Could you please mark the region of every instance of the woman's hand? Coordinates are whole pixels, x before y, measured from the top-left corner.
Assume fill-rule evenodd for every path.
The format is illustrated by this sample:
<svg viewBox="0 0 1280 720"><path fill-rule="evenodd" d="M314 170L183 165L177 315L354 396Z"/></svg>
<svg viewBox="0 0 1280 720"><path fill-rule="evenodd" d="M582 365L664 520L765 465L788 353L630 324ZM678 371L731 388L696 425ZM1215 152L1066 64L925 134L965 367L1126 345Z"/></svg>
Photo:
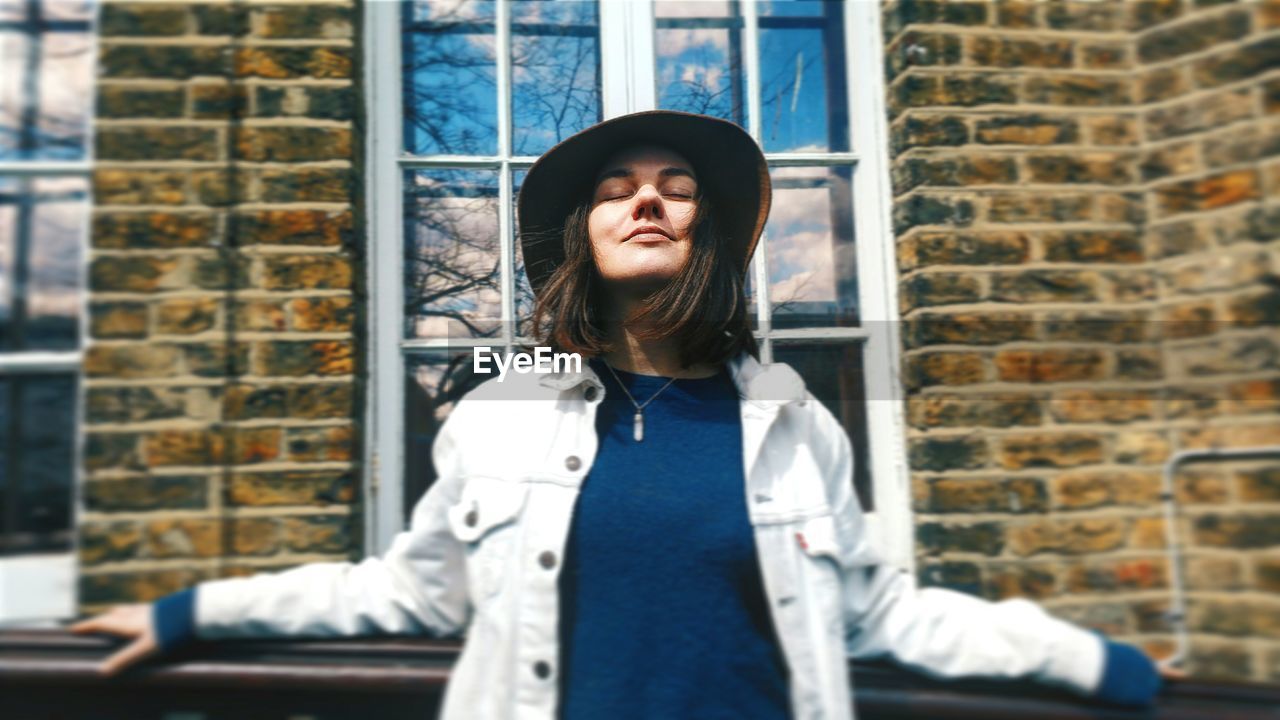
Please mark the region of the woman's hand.
<svg viewBox="0 0 1280 720"><path fill-rule="evenodd" d="M127 667L159 652L152 616L152 606L148 604L118 605L106 612L71 625L68 629L74 634L105 633L134 640L110 656L98 666L99 672L105 675L113 675Z"/></svg>
<svg viewBox="0 0 1280 720"><path fill-rule="evenodd" d="M1181 680L1189 678L1188 672L1157 661L1156 664L1161 677L1166 680Z"/></svg>

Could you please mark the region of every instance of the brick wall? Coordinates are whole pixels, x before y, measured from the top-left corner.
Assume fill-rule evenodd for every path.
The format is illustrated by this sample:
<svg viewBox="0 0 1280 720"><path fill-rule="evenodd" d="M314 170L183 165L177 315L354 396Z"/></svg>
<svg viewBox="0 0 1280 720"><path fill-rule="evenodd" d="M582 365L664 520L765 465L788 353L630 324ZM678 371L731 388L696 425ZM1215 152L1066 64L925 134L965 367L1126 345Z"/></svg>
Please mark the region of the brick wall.
<svg viewBox="0 0 1280 720"><path fill-rule="evenodd" d="M921 579L994 598L1033 597L1059 615L1167 654L1174 640L1164 616L1171 588L1160 499L1162 463L1177 449L1280 444L1280 4L1172 0L1152 2L899 2L884 5L886 55L912 471ZM1176 529L1187 548L1194 673L1280 680L1280 461L1189 465L1175 480L1181 509Z"/></svg>
<svg viewBox="0 0 1280 720"><path fill-rule="evenodd" d="M361 389L357 344L362 329L356 311L362 274L356 252L359 88L354 85L358 12L353 0L308 2L103 3L100 28L88 314L91 338L85 365L84 471L80 517L80 603L86 613L116 602L146 600L206 578L357 556L360 548L357 408Z"/></svg>

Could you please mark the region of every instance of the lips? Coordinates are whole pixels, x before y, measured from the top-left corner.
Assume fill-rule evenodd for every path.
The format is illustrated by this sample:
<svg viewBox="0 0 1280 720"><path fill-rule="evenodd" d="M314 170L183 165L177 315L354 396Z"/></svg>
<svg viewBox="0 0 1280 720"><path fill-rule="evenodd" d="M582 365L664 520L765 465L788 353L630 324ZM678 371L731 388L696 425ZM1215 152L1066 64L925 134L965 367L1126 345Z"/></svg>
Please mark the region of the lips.
<svg viewBox="0 0 1280 720"><path fill-rule="evenodd" d="M664 237L668 240L674 240L665 230L653 225L648 225L639 227L630 233L623 241L626 242L639 235L652 234L660 235Z"/></svg>

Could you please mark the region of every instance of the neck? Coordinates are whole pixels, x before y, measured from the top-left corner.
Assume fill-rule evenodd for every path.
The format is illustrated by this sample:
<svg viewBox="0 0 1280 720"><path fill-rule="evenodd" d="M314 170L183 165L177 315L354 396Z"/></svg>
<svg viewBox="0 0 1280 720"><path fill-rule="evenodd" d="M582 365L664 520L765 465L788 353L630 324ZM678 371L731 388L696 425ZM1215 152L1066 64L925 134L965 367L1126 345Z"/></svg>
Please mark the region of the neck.
<svg viewBox="0 0 1280 720"><path fill-rule="evenodd" d="M718 372L718 367L708 363L698 363L686 368L680 367L679 348L671 339L659 340L649 340L635 337L628 329L616 327L610 336L614 346L613 350L602 354L602 358L614 368L637 374L694 379L712 377Z"/></svg>
<svg viewBox="0 0 1280 720"><path fill-rule="evenodd" d="M655 340L639 337L624 322L653 288L616 287L611 295L606 312L609 316L609 340L614 349L602 354L603 359L614 368L637 374L694 379L712 377L718 372L718 367L708 363L696 363L688 368L680 366L679 347L673 338Z"/></svg>

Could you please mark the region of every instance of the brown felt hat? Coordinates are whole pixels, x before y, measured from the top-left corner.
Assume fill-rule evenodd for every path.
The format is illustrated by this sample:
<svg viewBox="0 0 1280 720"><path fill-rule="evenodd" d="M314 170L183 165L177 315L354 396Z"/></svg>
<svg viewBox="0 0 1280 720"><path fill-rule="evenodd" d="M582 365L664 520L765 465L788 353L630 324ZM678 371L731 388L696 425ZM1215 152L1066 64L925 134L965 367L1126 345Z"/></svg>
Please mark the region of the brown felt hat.
<svg viewBox="0 0 1280 720"><path fill-rule="evenodd" d="M741 268L745 273L758 240L764 228L771 204L771 184L767 164L759 145L738 125L715 117L674 111L655 110L635 113L606 120L574 134L545 152L532 166L522 184L518 199L518 228L526 273L536 295L564 258L563 227L568 212L593 190L593 183L602 163L615 152L631 145L650 144L668 147L685 157L693 167L702 193L709 196L717 209L716 215L728 238L739 247Z"/></svg>

